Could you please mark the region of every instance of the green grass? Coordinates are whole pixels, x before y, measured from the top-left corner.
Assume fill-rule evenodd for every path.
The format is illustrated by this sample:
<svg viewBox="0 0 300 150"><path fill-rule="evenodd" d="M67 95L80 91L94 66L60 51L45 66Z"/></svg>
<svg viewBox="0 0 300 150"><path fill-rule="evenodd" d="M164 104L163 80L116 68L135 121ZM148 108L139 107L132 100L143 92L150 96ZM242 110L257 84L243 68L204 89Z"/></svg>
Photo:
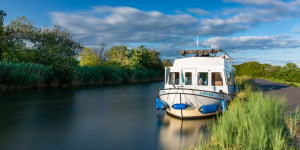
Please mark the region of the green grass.
<svg viewBox="0 0 300 150"><path fill-rule="evenodd" d="M270 78L260 78L263 79L268 80L274 82L285 84L293 87L300 87L300 83L294 82L289 82L282 80Z"/></svg>
<svg viewBox="0 0 300 150"><path fill-rule="evenodd" d="M160 70L152 70L144 68L129 68L117 66L102 66L89 66L77 67L74 72L74 77L68 76L64 74L68 78L72 78L69 85L97 85L109 83L131 82L148 81L152 81L159 80L163 78L163 72ZM15 63L3 61L0 61L0 88L5 89L17 89L38 87L57 86L59 81L56 77L52 68L48 66L40 65L42 64L22 63Z"/></svg>
<svg viewBox="0 0 300 150"><path fill-rule="evenodd" d="M34 87L38 87L42 85L48 84L53 77L53 73L50 67L44 66L44 65L28 63L18 63L4 62L0 62L0 85L5 88L21 88Z"/></svg>
<svg viewBox="0 0 300 150"><path fill-rule="evenodd" d="M78 67L75 74L75 83L80 84L96 84L108 82L108 83L123 82L128 82L141 81L148 80L150 81L162 79L162 77L163 73L161 71L157 70L151 70L143 68L125 68L117 66L85 66L81 67Z"/></svg>
<svg viewBox="0 0 300 150"><path fill-rule="evenodd" d="M286 114L285 109L285 100L269 96L263 96L262 91L254 91L254 86L251 77L244 77L238 80L240 90L241 90L230 105L227 111L218 117L216 121L211 122L208 126L209 136L208 142L204 143L201 135L199 139L199 145L189 147L192 149L262 149L266 150L273 149L297 149L294 141L297 130L299 130L299 126L297 126L300 116L298 112L293 115Z"/></svg>

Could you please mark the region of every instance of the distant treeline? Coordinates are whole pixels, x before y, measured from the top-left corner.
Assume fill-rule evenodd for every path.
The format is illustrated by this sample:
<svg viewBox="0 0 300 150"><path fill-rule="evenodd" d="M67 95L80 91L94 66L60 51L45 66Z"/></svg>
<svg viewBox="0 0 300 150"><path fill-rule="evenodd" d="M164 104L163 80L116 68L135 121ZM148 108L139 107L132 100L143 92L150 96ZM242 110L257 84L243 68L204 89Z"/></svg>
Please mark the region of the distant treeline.
<svg viewBox="0 0 300 150"><path fill-rule="evenodd" d="M282 80L289 82L295 82L300 83L300 68L294 63L287 63L286 65L282 66L273 66L269 64L261 64L257 62L247 62L239 65L234 65L234 66L236 70L236 75L239 76L243 76L247 75L256 78L262 77L265 78L270 78Z"/></svg>
<svg viewBox="0 0 300 150"><path fill-rule="evenodd" d="M164 64L170 65L169 60L163 61L159 58L160 53L142 46L130 49L123 45L115 46L106 51L106 43L101 43L101 47L92 49L87 47L83 47L82 44L72 39L71 32L57 25L50 27L39 28L35 26L33 22L25 17L19 17L5 26L3 24L6 13L0 9L0 87L5 88L20 88L41 87L63 85L74 85L99 84L125 82L150 81L163 79Z"/></svg>

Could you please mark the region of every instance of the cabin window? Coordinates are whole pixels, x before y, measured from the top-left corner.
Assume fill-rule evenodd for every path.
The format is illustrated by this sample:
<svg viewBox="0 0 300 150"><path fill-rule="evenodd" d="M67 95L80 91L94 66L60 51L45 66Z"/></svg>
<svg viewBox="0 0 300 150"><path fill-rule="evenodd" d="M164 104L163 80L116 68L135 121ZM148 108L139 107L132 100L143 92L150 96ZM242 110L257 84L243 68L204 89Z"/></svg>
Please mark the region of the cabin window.
<svg viewBox="0 0 300 150"><path fill-rule="evenodd" d="M198 72L198 76L197 74L198 78L198 85L205 86L209 85L208 84L208 73L206 72Z"/></svg>
<svg viewBox="0 0 300 150"><path fill-rule="evenodd" d="M211 83L212 86L223 86L223 82L221 72L212 72Z"/></svg>
<svg viewBox="0 0 300 150"><path fill-rule="evenodd" d="M230 86L232 85L232 75L229 71L226 75L227 79L227 85Z"/></svg>
<svg viewBox="0 0 300 150"><path fill-rule="evenodd" d="M235 73L231 73L232 77L231 75L232 81L232 83L230 84L234 85L235 83Z"/></svg>
<svg viewBox="0 0 300 150"><path fill-rule="evenodd" d="M172 85L179 85L179 72L170 72L169 77L169 84Z"/></svg>
<svg viewBox="0 0 300 150"><path fill-rule="evenodd" d="M192 85L192 73L190 72L185 72L185 85Z"/></svg>

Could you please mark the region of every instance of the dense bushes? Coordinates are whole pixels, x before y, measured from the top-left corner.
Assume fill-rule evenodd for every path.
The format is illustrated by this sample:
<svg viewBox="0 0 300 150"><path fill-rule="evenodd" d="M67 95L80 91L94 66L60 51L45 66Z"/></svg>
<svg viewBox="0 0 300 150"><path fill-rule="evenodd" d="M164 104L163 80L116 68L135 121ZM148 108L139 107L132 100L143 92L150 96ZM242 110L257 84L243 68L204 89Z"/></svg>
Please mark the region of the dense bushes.
<svg viewBox="0 0 300 150"><path fill-rule="evenodd" d="M278 79L290 82L295 82L300 83L300 68L298 68L296 64L292 63L288 63L284 66L274 66L267 64L261 64L257 62L247 62L239 65L235 65L236 73L237 76L243 76L247 75L256 78L261 77L265 78L269 78Z"/></svg>

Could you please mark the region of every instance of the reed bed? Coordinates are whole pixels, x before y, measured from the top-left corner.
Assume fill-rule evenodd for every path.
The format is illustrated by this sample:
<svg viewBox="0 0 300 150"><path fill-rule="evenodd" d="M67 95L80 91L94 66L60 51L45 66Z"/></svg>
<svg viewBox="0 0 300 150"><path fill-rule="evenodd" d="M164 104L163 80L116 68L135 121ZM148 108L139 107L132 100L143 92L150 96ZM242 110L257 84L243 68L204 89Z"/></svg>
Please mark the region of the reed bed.
<svg viewBox="0 0 300 150"><path fill-rule="evenodd" d="M285 109L285 99L280 99L269 96L263 96L262 91L255 91L254 85L252 79L249 77L243 77L238 80L240 92L239 93L229 107L227 111L218 117L216 122L215 120L208 125L210 138L205 143L200 135L198 146L191 146L190 149L262 149L266 150L273 149L297 149L297 145L295 142L295 135L299 127L298 121L299 123L300 116L297 110L294 115L286 114Z"/></svg>
<svg viewBox="0 0 300 150"><path fill-rule="evenodd" d="M89 66L77 67L74 72L74 78L72 74L72 77L70 86L75 85L96 85L116 83L125 82L131 82L150 81L161 80L163 77L163 72L160 70L152 70L144 68L129 68L117 66L100 66ZM39 87L58 86L60 85L58 80L55 76L53 71L51 67L39 64L25 63L15 63L2 61L0 64L0 88L5 89L13 89L32 88Z"/></svg>
<svg viewBox="0 0 300 150"><path fill-rule="evenodd" d="M133 68L133 69L116 66L84 66L82 67L78 67L76 71L75 83L80 84L93 84L110 83L127 82L144 81L148 80L150 81L162 79L162 77L163 73L161 71L157 70L151 70L143 68Z"/></svg>
<svg viewBox="0 0 300 150"><path fill-rule="evenodd" d="M53 73L50 67L45 66L40 64L24 63L23 63L22 63L0 62L0 85L4 88L17 88L36 87L43 86L49 84L53 77Z"/></svg>

